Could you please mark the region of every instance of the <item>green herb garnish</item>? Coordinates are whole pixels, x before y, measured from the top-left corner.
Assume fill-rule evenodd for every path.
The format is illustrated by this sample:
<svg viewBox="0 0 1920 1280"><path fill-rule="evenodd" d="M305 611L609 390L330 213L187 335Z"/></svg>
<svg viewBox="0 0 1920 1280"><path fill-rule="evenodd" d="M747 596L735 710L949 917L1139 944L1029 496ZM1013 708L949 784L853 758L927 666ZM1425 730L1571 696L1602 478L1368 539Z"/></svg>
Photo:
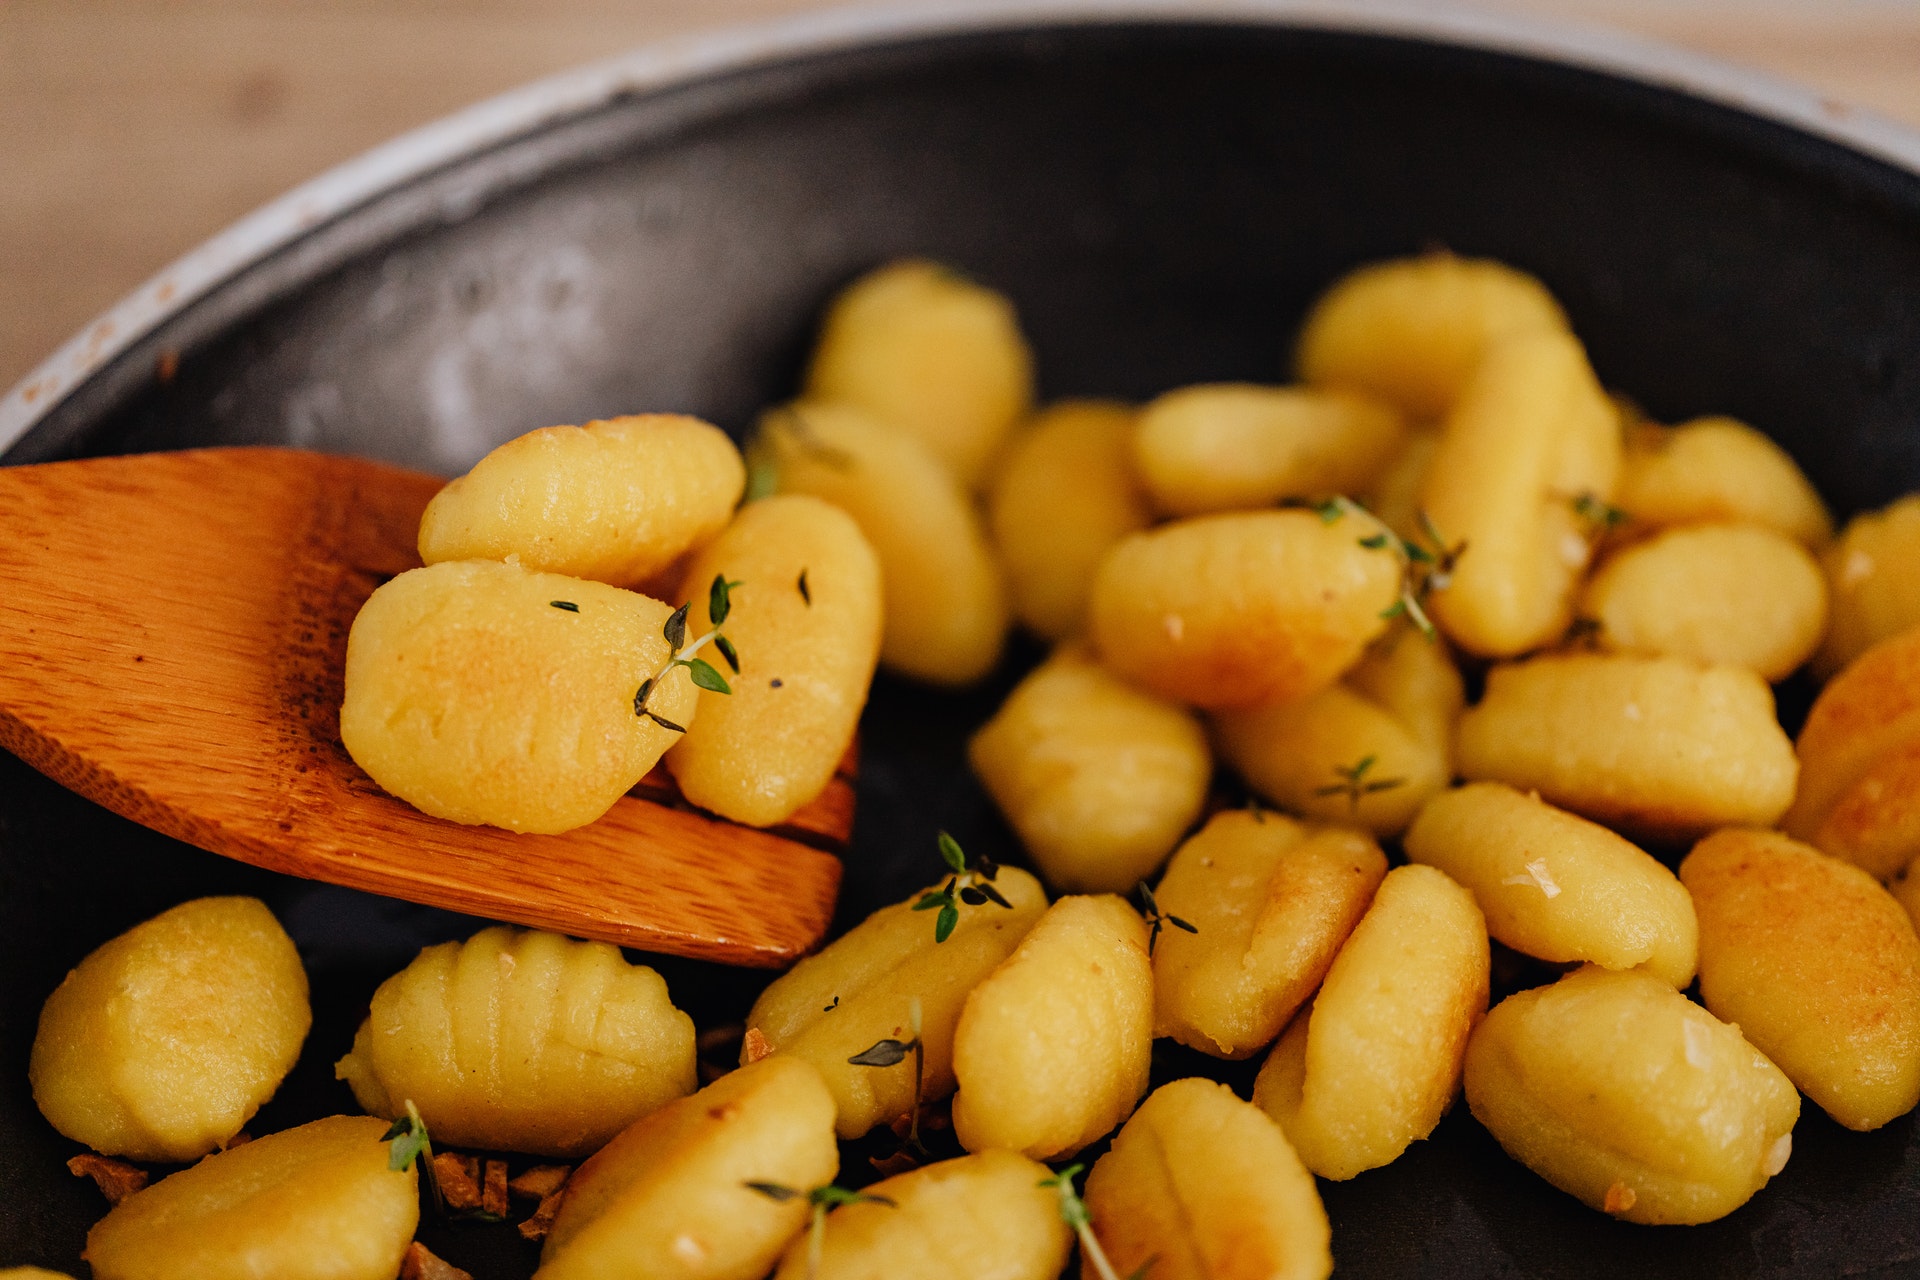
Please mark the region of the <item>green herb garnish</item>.
<svg viewBox="0 0 1920 1280"><path fill-rule="evenodd" d="M1010 910L1013 905L991 884L997 877L998 865L984 855L970 860L951 836L942 830L937 838L942 858L953 873L943 889L926 892L913 906L912 911L939 910L935 928L935 943L944 943L959 923L959 903L977 906L990 902Z"/></svg>
<svg viewBox="0 0 1920 1280"><path fill-rule="evenodd" d="M804 567L800 572L796 584L798 591L806 605L810 608L812 601L807 571Z"/></svg>
<svg viewBox="0 0 1920 1280"><path fill-rule="evenodd" d="M1192 934L1199 933L1197 926L1182 918L1161 911L1151 888L1143 879L1137 885L1136 896L1150 926L1148 950L1149 958L1153 955L1159 935L1167 924Z"/></svg>
<svg viewBox="0 0 1920 1280"><path fill-rule="evenodd" d="M1056 1190L1059 1198L1059 1212L1062 1220L1076 1233L1084 1259L1090 1261L1101 1280L1120 1280L1118 1275L1093 1232L1090 1212L1084 1200L1074 1188L1073 1181L1086 1167L1076 1162L1037 1184L1040 1188ZM1127 1280L1144 1280L1156 1259L1150 1256Z"/></svg>
<svg viewBox="0 0 1920 1280"><path fill-rule="evenodd" d="M920 1116L923 1103L924 1073L924 1047L922 1033L922 1004L916 995L909 1003L909 1024L911 1039L904 1041L894 1038L885 1038L847 1060L852 1065L885 1068L897 1065L911 1055L914 1063L914 1089L908 1136L904 1146L923 1157L927 1152L919 1137Z"/></svg>
<svg viewBox="0 0 1920 1280"><path fill-rule="evenodd" d="M1384 530L1358 539L1359 545L1366 549L1388 551L1396 555L1402 562L1402 579L1398 598L1379 615L1386 620L1404 616L1429 640L1436 638L1437 632L1424 607L1426 596L1448 587L1458 559L1466 548L1465 542L1450 547L1423 509L1418 516L1421 534L1410 540ZM1356 504L1340 499L1333 501L1347 502L1347 509L1360 509Z"/></svg>
<svg viewBox="0 0 1920 1280"><path fill-rule="evenodd" d="M708 605L709 631L689 643L686 639L687 621L692 602L683 603L664 624L662 634L674 651L668 663L654 676L643 681L633 698L635 716L648 718L672 732L685 733L685 728L651 710L649 706L650 698L660 679L676 667L687 667L692 681L698 688L722 694L731 694L731 686L714 666L696 654L711 642L736 675L741 671L737 651L720 630L730 612L732 590L742 585L739 581L728 581L723 574L716 576L710 587Z"/></svg>
<svg viewBox="0 0 1920 1280"><path fill-rule="evenodd" d="M1322 797L1344 794L1348 797L1351 810L1356 814L1362 797L1405 785L1406 779L1398 778L1368 780L1366 776L1377 762L1377 755L1367 755L1351 766L1334 766L1334 772L1340 781L1316 789L1313 794Z"/></svg>
<svg viewBox="0 0 1920 1280"><path fill-rule="evenodd" d="M551 607L561 610L574 613L579 613L580 611L578 604L570 601L560 600L554 600L549 602Z"/></svg>
<svg viewBox="0 0 1920 1280"><path fill-rule="evenodd" d="M445 1211L445 1204L433 1164L434 1155L428 1129L415 1104L410 1099L405 1101L405 1114L397 1118L383 1135L381 1141L389 1144L388 1166L391 1171L399 1172L417 1164L432 1205L438 1211Z"/></svg>
<svg viewBox="0 0 1920 1280"><path fill-rule="evenodd" d="M1590 490L1586 490L1572 496L1569 500L1575 515L1587 523L1593 535L1601 535L1629 522L1632 518L1630 513L1606 501Z"/></svg>
<svg viewBox="0 0 1920 1280"><path fill-rule="evenodd" d="M810 1280L817 1275L821 1261L826 1216L830 1209L845 1205L867 1203L896 1207L896 1202L887 1197L847 1190L830 1184L804 1192L782 1184L764 1181L748 1181L742 1185L776 1202L785 1203L804 1197L810 1206L810 1215L807 1274Z"/></svg>

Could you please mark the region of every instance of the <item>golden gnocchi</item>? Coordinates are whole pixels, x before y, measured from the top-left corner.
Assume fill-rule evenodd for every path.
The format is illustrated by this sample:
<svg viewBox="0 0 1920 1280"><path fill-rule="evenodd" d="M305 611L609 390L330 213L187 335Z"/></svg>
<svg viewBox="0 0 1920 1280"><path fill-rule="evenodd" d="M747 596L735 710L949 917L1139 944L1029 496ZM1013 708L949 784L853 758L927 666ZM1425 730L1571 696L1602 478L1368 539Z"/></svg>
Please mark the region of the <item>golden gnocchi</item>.
<svg viewBox="0 0 1920 1280"><path fill-rule="evenodd" d="M698 692L683 667L660 674L674 654L662 630L674 610L663 603L619 588L491 561L460 561L408 571L377 588L356 617L348 639L340 736L352 758L384 789L431 816L522 832L559 833L593 822L648 773L680 734L636 712L636 694L651 679L648 710L682 728L692 725Z"/></svg>
<svg viewBox="0 0 1920 1280"><path fill-rule="evenodd" d="M1333 963L1311 1006L1296 1017L1275 1046L1256 1079L1253 1101L1275 1118L1308 1168L1329 1180L1345 1180L1396 1159L1412 1142L1426 1139L1450 1105L1459 1087L1469 1033L1487 1009L1491 956L1484 918L1470 893L1432 866L1408 865L1390 871Z"/></svg>
<svg viewBox="0 0 1920 1280"><path fill-rule="evenodd" d="M422 517L418 548L423 562L512 559L528 570L594 580L618 587L639 588L724 529L745 488L745 466L737 446L715 426L684 415L650 414L535 430L499 446L433 498Z"/></svg>
<svg viewBox="0 0 1920 1280"><path fill-rule="evenodd" d="M755 1181L804 1192L832 1182L838 1169L833 1100L817 1072L796 1056L778 1055L736 1069L700 1091L637 1120L579 1167L568 1180L559 1212L542 1248L539 1280L581 1280L616 1275L643 1276L653 1280L761 1280L807 1223L809 1206L802 1196L782 1201L753 1191Z"/></svg>
<svg viewBox="0 0 1920 1280"><path fill-rule="evenodd" d="M1227 1085L1189 1077L1161 1086L1135 1113L1088 1176L1085 1193L1093 1230L1118 1274L1131 1277L1144 1271L1158 1280L1323 1280L1333 1271L1329 1224L1315 1181L1276 1124L1258 1108L1240 1100Z"/></svg>
<svg viewBox="0 0 1920 1280"><path fill-rule="evenodd" d="M1049 406L1012 440L990 488L987 522L1006 575L1013 611L1020 622L1045 639L1059 641L1083 629L1093 572L1111 544L1150 523L1151 514L1132 466L1131 449L1135 413L1125 405L1104 401L1066 401Z"/></svg>
<svg viewBox="0 0 1920 1280"><path fill-rule="evenodd" d="M1196 385L1167 393L1144 407L1133 436L1133 455L1139 476L1157 509L1165 515L1185 516L1268 507L1283 499L1315 498L1360 491L1372 483L1401 448L1407 433L1404 419L1392 408L1351 391L1235 384Z"/></svg>
<svg viewBox="0 0 1920 1280"><path fill-rule="evenodd" d="M1046 909L1046 897L1037 880L1017 868L1001 868L993 884L1011 906L958 904L958 922L946 940L937 942L935 914L913 909L923 895L883 908L767 986L747 1016L749 1057L755 1049L798 1057L818 1069L836 1101L838 1135L848 1139L860 1137L877 1124L910 1114L915 1105L915 1064L906 1058L890 1066L866 1066L849 1062L884 1039L919 1039L923 1047L921 1101L940 1099L954 1090L953 1048L955 1031L967 994L1011 954ZM919 1010L918 1034L913 1026L915 1009Z"/></svg>
<svg viewBox="0 0 1920 1280"><path fill-rule="evenodd" d="M1586 966L1545 987L1522 991L1501 1002L1484 1018L1468 1046L1464 1087L1471 1112L1516 1160L1590 1207L1632 1223L1693 1224L1721 1218L1743 1204L1788 1162L1800 1099L1788 1079L1740 1034L1651 974Z"/></svg>
<svg viewBox="0 0 1920 1280"><path fill-rule="evenodd" d="M850 406L807 402L766 413L754 452L756 466L769 467L779 492L811 494L847 511L878 555L882 575L883 627L880 662L898 672L936 684L963 685L981 677L997 663L1011 618L1005 583L971 499L920 440Z"/></svg>
<svg viewBox="0 0 1920 1280"><path fill-rule="evenodd" d="M1027 676L968 744L968 758L974 770L1049 882L1062 891L1124 892L1159 866L1200 814L1212 770L1204 731L1187 710L1133 687L1106 671L1078 647L1065 647Z"/></svg>
<svg viewBox="0 0 1920 1280"><path fill-rule="evenodd" d="M200 1161L125 1199L88 1232L86 1257L97 1280L290 1280L390 1280L397 1273L419 1218L417 1175L412 1163L399 1172L390 1168L385 1122L369 1117L336 1116L263 1137Z"/></svg>
<svg viewBox="0 0 1920 1280"><path fill-rule="evenodd" d="M59 984L42 1009L27 1068L37 1105L56 1130L105 1154L161 1161L191 1161L227 1144L276 1090L294 1063L311 1024L307 977L293 943L264 903L249 897L208 897L180 904L95 949Z"/></svg>
<svg viewBox="0 0 1920 1280"><path fill-rule="evenodd" d="M782 494L751 503L723 534L692 560L679 597L693 602L688 624L695 636L711 628L709 586L718 575L731 583L725 633L741 660L729 693L702 691L697 715L665 760L686 799L734 821L762 827L783 821L822 793L853 739L878 657L882 620L880 567L871 548L850 516L817 498Z"/></svg>
<svg viewBox="0 0 1920 1280"><path fill-rule="evenodd" d="M1841 1124L1858 1131L1877 1128L1920 1104L1920 942L1904 909L1878 882L1858 868L1775 832L1725 829L1700 842L1681 864L1680 875L1700 913L1700 998L1716 1016L1735 1025L1805 1093Z"/></svg>
<svg viewBox="0 0 1920 1280"><path fill-rule="evenodd" d="M1813 665L1816 675L1829 678L1877 642L1920 624L1920 493L1904 497L1885 508L1855 516L1821 556L1830 591L1830 625Z"/></svg>
<svg viewBox="0 0 1920 1280"><path fill-rule="evenodd" d="M556 934L493 926L462 942L430 947L375 992L368 1016L335 1070L370 1114L394 1120L413 1102L436 1139L442 1143L574 1158L593 1152L632 1122L695 1089L695 1046L692 1020L672 1005L664 981L650 968L629 964L610 943L576 941Z"/></svg>
<svg viewBox="0 0 1920 1280"><path fill-rule="evenodd" d="M964 486L976 485L1008 431L1028 413L1032 398L1031 356L1009 299L938 264L911 259L885 265L859 278L835 299L826 315L806 379L807 400L849 404L919 439Z"/></svg>
<svg viewBox="0 0 1920 1280"><path fill-rule="evenodd" d="M1271 1043L1321 981L1388 871L1385 856L1371 839L1357 831L1335 827L1312 828L1275 813L1231 809L1216 815L1176 853L1154 896L1160 911L1194 925L1194 931L1165 927L1153 952L1156 1034L1224 1058L1245 1058Z"/></svg>
<svg viewBox="0 0 1920 1280"><path fill-rule="evenodd" d="M1503 782L1594 820L1651 836L1695 836L1722 825L1768 825L1778 820L1792 801L1798 768L1791 744L1778 723L1770 687L1749 668L1702 665L1677 658L1566 653L1493 668L1482 701L1461 717L1457 742L1459 770L1467 779Z"/></svg>
<svg viewBox="0 0 1920 1280"><path fill-rule="evenodd" d="M1310 384L1352 387L1373 394L1420 418L1436 418L1450 410L1488 350L1502 339L1525 333L1565 331L1568 323L1559 305L1537 278L1498 262L1438 252L1363 266L1335 283L1309 311L1299 343L1297 362L1301 377Z"/></svg>
<svg viewBox="0 0 1920 1280"><path fill-rule="evenodd" d="M1711 522L1747 522L1772 529L1818 552L1832 538L1832 523L1823 501L1788 453L1766 435L1733 418L1708 416L1670 428L1637 422L1628 431L1617 503L1630 519L1632 531Z"/></svg>
<svg viewBox="0 0 1920 1280"><path fill-rule="evenodd" d="M1128 536L1110 550L1096 573L1090 608L1090 635L1103 661L1118 674L1161 696L1203 707L1243 706L1309 694L1335 680L1386 627L1385 614L1399 596L1403 566L1391 551L1361 544L1384 531L1375 519L1357 510L1328 519L1304 509L1201 516Z"/></svg>
<svg viewBox="0 0 1920 1280"><path fill-rule="evenodd" d="M1590 961L1609 969L1644 968L1681 990L1693 981L1698 951L1698 924L1691 898L1674 874L1648 854L1607 829L1499 783L1473 783L1432 798L1407 832L1403 843L1409 860L1437 867L1471 891L1485 913L1490 936L1515 950L1551 962Z"/></svg>
<svg viewBox="0 0 1920 1280"><path fill-rule="evenodd" d="M1146 923L1123 899L1108 895L1062 897L1043 914L1015 951L967 995L953 1039L953 1070L958 1089L952 1108L953 1131L971 1152L1003 1147L1049 1162L1072 1154L1114 1129L1146 1093L1153 1035L1153 980Z"/></svg>

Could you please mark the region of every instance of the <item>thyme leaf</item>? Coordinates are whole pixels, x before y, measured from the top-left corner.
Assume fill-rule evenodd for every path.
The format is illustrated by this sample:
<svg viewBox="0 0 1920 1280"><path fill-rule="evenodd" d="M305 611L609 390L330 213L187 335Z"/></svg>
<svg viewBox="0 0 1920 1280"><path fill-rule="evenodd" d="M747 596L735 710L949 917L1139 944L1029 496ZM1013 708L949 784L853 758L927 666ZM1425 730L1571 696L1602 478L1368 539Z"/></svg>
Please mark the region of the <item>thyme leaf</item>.
<svg viewBox="0 0 1920 1280"><path fill-rule="evenodd" d="M1152 956L1157 945L1157 940L1165 926L1171 925L1191 934L1199 934L1197 926L1182 918L1163 912L1158 906L1156 897L1146 881L1142 880L1137 884L1136 895L1149 924L1148 956Z"/></svg>
<svg viewBox="0 0 1920 1280"><path fill-rule="evenodd" d="M1334 766L1333 771L1340 781L1314 789L1314 796L1325 797L1344 794L1348 797L1351 811L1356 813L1362 797L1405 785L1405 778L1368 779L1367 775L1377 762L1377 756L1369 754L1350 766Z"/></svg>
<svg viewBox="0 0 1920 1280"><path fill-rule="evenodd" d="M551 607L557 609L578 614L580 610L578 603L562 600L554 600L549 602Z"/></svg>

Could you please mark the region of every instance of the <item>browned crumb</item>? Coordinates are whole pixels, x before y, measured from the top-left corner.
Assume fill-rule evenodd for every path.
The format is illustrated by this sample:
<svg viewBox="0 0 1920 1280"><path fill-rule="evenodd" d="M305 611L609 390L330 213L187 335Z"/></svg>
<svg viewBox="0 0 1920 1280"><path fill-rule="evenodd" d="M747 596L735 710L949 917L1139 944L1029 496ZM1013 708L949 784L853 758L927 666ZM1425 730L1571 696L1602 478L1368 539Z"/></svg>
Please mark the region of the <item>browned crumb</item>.
<svg viewBox="0 0 1920 1280"><path fill-rule="evenodd" d="M883 1177L890 1177L911 1171L919 1167L920 1163L916 1157L903 1146L886 1157L869 1157L869 1163Z"/></svg>
<svg viewBox="0 0 1920 1280"><path fill-rule="evenodd" d="M148 1185L149 1176L146 1172L124 1162L90 1153L73 1156L67 1163L68 1170L75 1176L91 1177L110 1205L118 1206L124 1199Z"/></svg>
<svg viewBox="0 0 1920 1280"><path fill-rule="evenodd" d="M509 1197L506 1161L489 1159L485 1162L482 1207L484 1212L503 1219L509 1211Z"/></svg>
<svg viewBox="0 0 1920 1280"><path fill-rule="evenodd" d="M737 1023L712 1028L700 1033L696 1041L696 1050L700 1055L714 1053L742 1040L744 1033L744 1025Z"/></svg>
<svg viewBox="0 0 1920 1280"><path fill-rule="evenodd" d="M433 1175L448 1209L456 1211L467 1211L481 1207L480 1165L477 1158L452 1152L436 1152L433 1158Z"/></svg>
<svg viewBox="0 0 1920 1280"><path fill-rule="evenodd" d="M1606 1191L1603 1203L1603 1210L1610 1215L1618 1216L1632 1209L1637 1200L1637 1193L1623 1182L1615 1181Z"/></svg>
<svg viewBox="0 0 1920 1280"><path fill-rule="evenodd" d="M398 1280L473 1280L471 1274L448 1263L434 1254L418 1241L414 1241L409 1246L403 1258Z"/></svg>
<svg viewBox="0 0 1920 1280"><path fill-rule="evenodd" d="M562 1205L565 1189L564 1184L560 1189L543 1198L533 1214L517 1226L520 1234L529 1241L543 1241L549 1233Z"/></svg>
<svg viewBox="0 0 1920 1280"><path fill-rule="evenodd" d="M774 1050L772 1045L758 1028L749 1028L745 1033L743 1040L743 1058L745 1063L757 1062L769 1056Z"/></svg>
<svg viewBox="0 0 1920 1280"><path fill-rule="evenodd" d="M507 1183L508 1189L513 1196L539 1200L555 1194L564 1186L571 1172L571 1167L564 1165L540 1165L528 1169Z"/></svg>
<svg viewBox="0 0 1920 1280"><path fill-rule="evenodd" d="M222 1150L231 1150L237 1147L244 1145L253 1140L253 1135L243 1130L234 1135L224 1146Z"/></svg>

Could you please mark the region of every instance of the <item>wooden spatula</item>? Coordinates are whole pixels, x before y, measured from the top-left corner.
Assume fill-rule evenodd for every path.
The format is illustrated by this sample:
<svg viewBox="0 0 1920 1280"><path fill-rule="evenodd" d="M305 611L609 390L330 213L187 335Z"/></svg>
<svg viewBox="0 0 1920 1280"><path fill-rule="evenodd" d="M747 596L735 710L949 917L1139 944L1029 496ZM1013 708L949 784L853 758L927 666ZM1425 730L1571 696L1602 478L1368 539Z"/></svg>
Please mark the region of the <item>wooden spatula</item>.
<svg viewBox="0 0 1920 1280"><path fill-rule="evenodd" d="M811 808L778 831L759 831L712 818L681 803L661 769L595 824L561 836L520 835L433 819L380 791L340 746L337 723L346 637L358 608L378 584L419 563L414 544L420 514L440 479L364 460L266 448L207 450L0 468L0 746L107 809L201 848L283 873L620 944L750 966L781 967L819 943L831 918L854 807L849 767Z"/></svg>

